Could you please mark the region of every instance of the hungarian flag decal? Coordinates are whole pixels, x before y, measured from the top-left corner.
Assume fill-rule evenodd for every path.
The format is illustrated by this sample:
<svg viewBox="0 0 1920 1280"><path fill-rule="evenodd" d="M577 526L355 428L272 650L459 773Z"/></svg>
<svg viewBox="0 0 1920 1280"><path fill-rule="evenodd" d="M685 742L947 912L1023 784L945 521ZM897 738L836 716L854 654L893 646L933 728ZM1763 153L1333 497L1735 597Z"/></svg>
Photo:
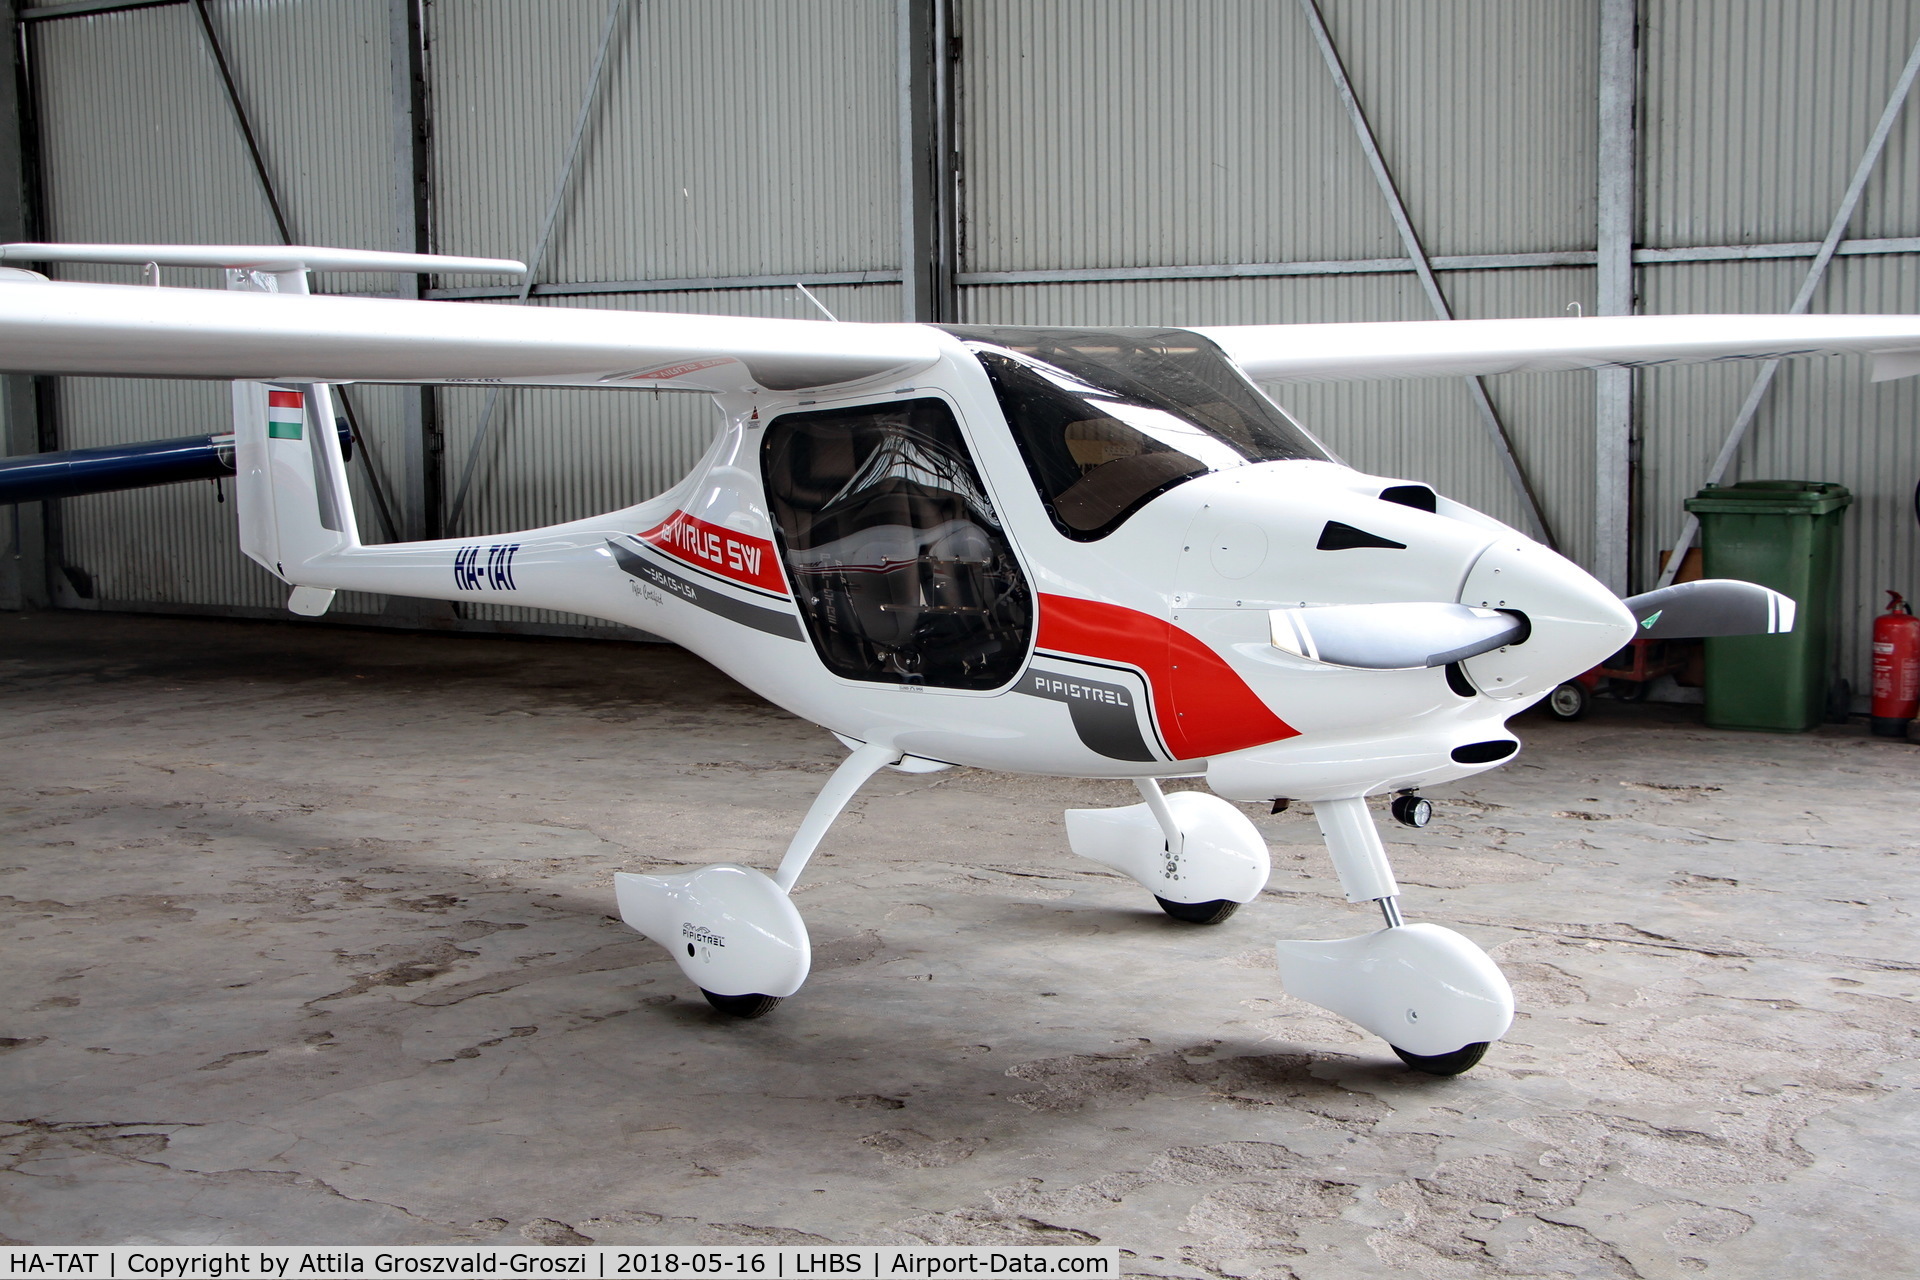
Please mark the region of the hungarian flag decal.
<svg viewBox="0 0 1920 1280"><path fill-rule="evenodd" d="M269 392L267 415L267 436L273 439L301 440L303 436L303 423L305 415L303 394L298 392L274 390Z"/></svg>

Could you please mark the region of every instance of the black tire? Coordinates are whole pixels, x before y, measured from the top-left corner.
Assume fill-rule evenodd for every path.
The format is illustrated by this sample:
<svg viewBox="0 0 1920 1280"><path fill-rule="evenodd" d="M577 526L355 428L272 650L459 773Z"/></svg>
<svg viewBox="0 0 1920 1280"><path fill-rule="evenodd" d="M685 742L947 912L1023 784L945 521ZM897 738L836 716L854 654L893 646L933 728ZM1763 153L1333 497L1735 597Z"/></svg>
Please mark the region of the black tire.
<svg viewBox="0 0 1920 1280"><path fill-rule="evenodd" d="M1568 681L1557 686L1541 704L1551 718L1567 722L1576 721L1585 717L1591 709L1591 695L1585 686L1577 681Z"/></svg>
<svg viewBox="0 0 1920 1280"><path fill-rule="evenodd" d="M1489 1042L1476 1042L1449 1053L1434 1055L1417 1055L1393 1045L1394 1051L1408 1067L1421 1072L1437 1076L1448 1077L1459 1075L1470 1069L1481 1061L1489 1047Z"/></svg>
<svg viewBox="0 0 1920 1280"><path fill-rule="evenodd" d="M702 994L713 1008L722 1013L742 1019L753 1019L763 1016L780 1004L782 998L753 993L729 996L702 989Z"/></svg>
<svg viewBox="0 0 1920 1280"><path fill-rule="evenodd" d="M1218 924L1231 917L1241 904L1230 900L1218 900L1196 903L1183 903L1173 902L1157 896L1155 900L1166 914L1178 920L1196 925L1211 925Z"/></svg>

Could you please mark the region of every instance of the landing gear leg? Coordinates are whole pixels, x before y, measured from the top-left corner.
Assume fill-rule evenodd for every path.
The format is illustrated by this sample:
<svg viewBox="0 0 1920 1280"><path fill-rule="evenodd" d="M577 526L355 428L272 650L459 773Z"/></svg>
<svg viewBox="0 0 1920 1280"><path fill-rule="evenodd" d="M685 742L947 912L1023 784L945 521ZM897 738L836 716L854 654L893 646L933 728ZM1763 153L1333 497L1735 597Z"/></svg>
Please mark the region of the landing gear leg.
<svg viewBox="0 0 1920 1280"><path fill-rule="evenodd" d="M808 811L773 876L736 864L715 864L684 875L656 876L616 873L615 888L621 917L629 926L666 948L715 1009L740 1018L759 1018L801 987L810 969L810 938L788 894L826 833L862 785L880 769L901 760L901 752L870 743L857 749L837 768Z"/></svg>
<svg viewBox="0 0 1920 1280"><path fill-rule="evenodd" d="M1386 926L1374 932L1336 941L1279 941L1275 946L1283 985L1290 994L1338 1014L1383 1038L1411 1068L1437 1075L1458 1075L1479 1061L1489 1043L1503 1036L1513 1020L1513 996L1506 979L1485 953L1462 935L1434 924L1404 924L1397 904L1399 889L1364 797L1314 801L1315 814L1349 902L1376 902Z"/></svg>

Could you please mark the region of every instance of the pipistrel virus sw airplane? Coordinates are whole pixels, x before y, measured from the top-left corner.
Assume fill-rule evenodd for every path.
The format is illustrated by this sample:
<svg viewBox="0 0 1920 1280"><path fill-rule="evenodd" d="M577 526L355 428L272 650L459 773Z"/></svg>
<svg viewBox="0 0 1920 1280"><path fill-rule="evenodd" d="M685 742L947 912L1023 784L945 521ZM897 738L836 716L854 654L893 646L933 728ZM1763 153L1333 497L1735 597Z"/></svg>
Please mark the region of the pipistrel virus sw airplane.
<svg viewBox="0 0 1920 1280"><path fill-rule="evenodd" d="M1385 927L1350 939L1277 943L1283 987L1382 1036L1412 1067L1442 1075L1467 1070L1510 1026L1513 994L1486 953L1438 924L1408 923L1366 797L1397 792L1396 816L1423 821L1419 790L1496 768L1519 749L1506 720L1633 638L1788 631L1794 602L1751 583L1700 581L1622 600L1557 553L1420 483L1365 475L1344 465L1254 386L1256 381L1487 374L1827 353L1870 354L1876 379L1920 373L1920 317L1751 315L1110 329L864 324L309 296L306 271L517 272L519 263L309 248L11 245L0 260L224 267L227 291L51 282L29 271L0 269L0 370L232 380L240 546L292 589L288 608L311 617L343 590L575 611L635 627L685 646L767 699L830 730L850 751L810 808L773 875L739 865L615 878L621 917L661 945L721 1011L755 1017L800 988L810 969L809 933L788 894L838 813L877 770L932 771L957 766L1135 782L1141 804L1066 814L1072 851L1133 877L1176 919L1214 925L1262 891L1269 851L1235 801L1309 800L1348 900L1379 904ZM676 488L634 507L547 528L482 537L364 546L357 535L328 384L346 382L663 389L710 394L722 415L712 447ZM1172 777L1203 777L1210 792L1161 790Z"/></svg>

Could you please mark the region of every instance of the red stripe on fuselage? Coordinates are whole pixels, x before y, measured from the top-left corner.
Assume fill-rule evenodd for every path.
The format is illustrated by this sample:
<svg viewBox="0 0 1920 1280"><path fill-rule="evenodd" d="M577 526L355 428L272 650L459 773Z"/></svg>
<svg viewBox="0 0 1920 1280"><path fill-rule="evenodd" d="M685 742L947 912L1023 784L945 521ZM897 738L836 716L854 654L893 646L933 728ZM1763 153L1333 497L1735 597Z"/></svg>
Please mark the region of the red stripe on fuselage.
<svg viewBox="0 0 1920 1280"><path fill-rule="evenodd" d="M1146 675L1154 691L1154 713L1163 738L1177 760L1195 760L1297 736L1298 732L1280 719L1218 654L1187 632L1159 618L1123 607L1059 595L1041 594L1038 647L1054 652L1122 663L1136 667Z"/></svg>
<svg viewBox="0 0 1920 1280"><path fill-rule="evenodd" d="M774 593L786 595L786 585L780 571L776 549L770 541L707 522L682 511L675 511L666 521L637 535L641 540L682 561L730 579Z"/></svg>

